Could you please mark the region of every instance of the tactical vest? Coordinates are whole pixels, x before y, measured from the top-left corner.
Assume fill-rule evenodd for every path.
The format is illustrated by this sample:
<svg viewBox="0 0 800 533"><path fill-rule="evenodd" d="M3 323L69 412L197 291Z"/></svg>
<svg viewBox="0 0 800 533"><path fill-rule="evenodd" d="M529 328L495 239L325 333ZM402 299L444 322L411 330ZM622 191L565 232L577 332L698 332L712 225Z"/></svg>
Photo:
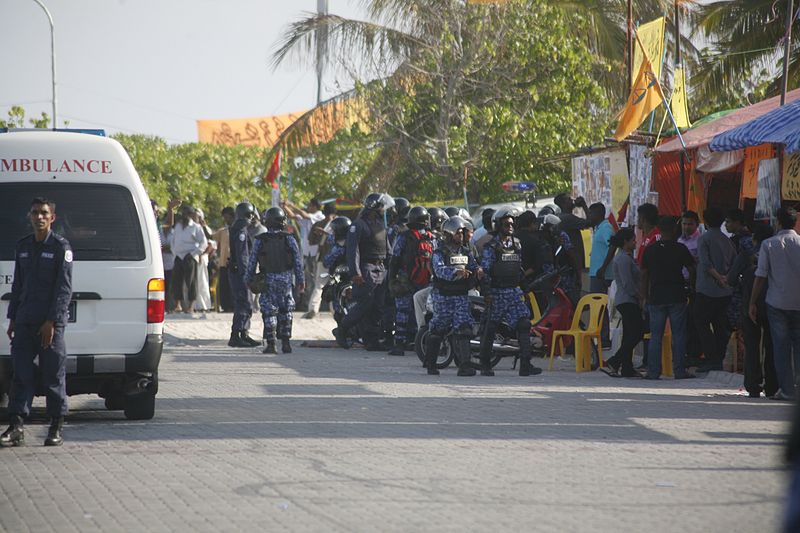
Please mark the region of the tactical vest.
<svg viewBox="0 0 800 533"><path fill-rule="evenodd" d="M277 273L289 271L293 270L293 255L287 239L291 238L288 233L282 232L274 233L268 232L258 235L256 238L262 242L257 258L261 272L270 273Z"/></svg>
<svg viewBox="0 0 800 533"><path fill-rule="evenodd" d="M387 231L382 220L378 219L369 220L367 219L362 219L369 229L369 233L362 235L359 245L361 258L362 262L369 263L385 260L388 254L387 241Z"/></svg>
<svg viewBox="0 0 800 533"><path fill-rule="evenodd" d="M440 294L447 296L466 295L473 285L473 280L470 278L460 279L451 281L438 278L434 275L433 287L438 290ZM443 244L440 248L445 266L452 267L462 270L467 268L469 260L469 249L463 246L455 249Z"/></svg>
<svg viewBox="0 0 800 533"><path fill-rule="evenodd" d="M507 288L518 287L522 276L522 266L521 247L520 242L517 238L513 238L513 246L509 249L504 248L499 240L493 240L488 244L494 252L495 256L495 260L490 273L492 287L497 288Z"/></svg>

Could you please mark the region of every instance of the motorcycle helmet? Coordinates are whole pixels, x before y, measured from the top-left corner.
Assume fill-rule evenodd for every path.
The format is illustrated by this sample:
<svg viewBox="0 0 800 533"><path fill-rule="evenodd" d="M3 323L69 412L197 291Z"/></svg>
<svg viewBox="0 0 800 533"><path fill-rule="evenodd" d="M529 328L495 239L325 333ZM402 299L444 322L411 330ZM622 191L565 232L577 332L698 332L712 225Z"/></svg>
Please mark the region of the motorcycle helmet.
<svg viewBox="0 0 800 533"><path fill-rule="evenodd" d="M455 234L461 231L467 227L467 222L462 218L458 216L453 216L443 222L441 229L442 233L447 239L452 240Z"/></svg>
<svg viewBox="0 0 800 533"><path fill-rule="evenodd" d="M235 215L236 219L240 219L249 220L253 217L255 213L255 209L252 203L248 202L241 202L236 206L235 211Z"/></svg>
<svg viewBox="0 0 800 533"><path fill-rule="evenodd" d="M345 239L351 225L351 221L348 217L340 216L331 221L330 225L334 240L339 241Z"/></svg>
<svg viewBox="0 0 800 533"><path fill-rule="evenodd" d="M492 218L494 231L499 232L502 228L502 220L509 218L515 218L523 212L521 210L513 206L502 206L495 212Z"/></svg>
<svg viewBox="0 0 800 533"><path fill-rule="evenodd" d="M442 223L449 218L445 211L438 207L434 207L430 209L429 208L428 212L430 216L430 223L432 231L438 231L442 228Z"/></svg>
<svg viewBox="0 0 800 533"><path fill-rule="evenodd" d="M272 207L265 212L263 218L263 223L267 229L284 229L286 225L286 220L287 218L285 212L279 207Z"/></svg>
<svg viewBox="0 0 800 533"><path fill-rule="evenodd" d="M415 206L408 211L407 224L409 228L419 230L429 226L431 217L427 209L422 206Z"/></svg>

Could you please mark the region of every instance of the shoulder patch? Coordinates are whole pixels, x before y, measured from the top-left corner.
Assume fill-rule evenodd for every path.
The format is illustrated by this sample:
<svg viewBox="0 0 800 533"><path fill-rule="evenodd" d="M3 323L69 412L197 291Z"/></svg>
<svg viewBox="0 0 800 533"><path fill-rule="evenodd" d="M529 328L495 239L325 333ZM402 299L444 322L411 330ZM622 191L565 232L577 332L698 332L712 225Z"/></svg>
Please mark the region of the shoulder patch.
<svg viewBox="0 0 800 533"><path fill-rule="evenodd" d="M69 250L69 249L65 251L64 257L64 261L67 263L69 263L73 261L73 254L72 250Z"/></svg>
<svg viewBox="0 0 800 533"><path fill-rule="evenodd" d="M243 232L239 234L239 240L243 242L246 240L246 236Z"/></svg>
<svg viewBox="0 0 800 533"><path fill-rule="evenodd" d="M352 225L349 230L351 233L355 233L357 230L356 226L354 225Z"/></svg>

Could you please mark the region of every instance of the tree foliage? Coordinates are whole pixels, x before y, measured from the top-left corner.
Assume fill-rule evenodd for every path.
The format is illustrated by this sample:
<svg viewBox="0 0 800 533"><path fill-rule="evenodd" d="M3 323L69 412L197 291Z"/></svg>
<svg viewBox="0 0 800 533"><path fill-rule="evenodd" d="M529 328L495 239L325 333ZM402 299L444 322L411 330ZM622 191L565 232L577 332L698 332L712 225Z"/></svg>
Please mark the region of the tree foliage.
<svg viewBox="0 0 800 533"><path fill-rule="evenodd" d="M0 128L25 128L26 126L25 122L26 114L25 109L21 106L12 106L8 111L7 120L0 119ZM51 120L48 114L44 112L42 112L40 117L29 118L27 127L40 128L48 128Z"/></svg>

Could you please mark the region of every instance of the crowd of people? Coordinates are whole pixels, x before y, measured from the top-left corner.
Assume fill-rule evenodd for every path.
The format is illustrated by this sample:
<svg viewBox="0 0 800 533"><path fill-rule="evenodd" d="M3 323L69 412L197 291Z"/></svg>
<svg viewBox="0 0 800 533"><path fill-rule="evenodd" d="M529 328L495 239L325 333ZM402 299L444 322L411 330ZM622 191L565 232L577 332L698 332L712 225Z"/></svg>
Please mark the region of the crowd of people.
<svg viewBox="0 0 800 533"><path fill-rule="evenodd" d="M225 226L214 232L206 225L202 211L170 201L161 221L168 312L212 310L209 281L216 278L217 310L235 312L229 346L263 346L265 353L275 352L278 339L284 352L291 352L291 319L298 300L305 304L304 319L312 319L329 303L339 324L332 334L343 348L361 341L367 350L384 350L393 355L402 355L413 346L416 330L427 322L426 311L432 308L426 347L428 372L438 373L435 363L443 337L451 333L461 375L472 375L469 343L474 326L467 295L482 295L488 305L487 339L500 322L517 331L523 376L541 372L530 363L530 309L520 287L543 273L558 272L558 285L576 305L585 292L611 294L611 303L601 323L602 349L611 348L611 318L619 317L621 336L618 349L605 362L603 370L612 377L660 378L663 340L670 337L674 378L686 379L722 368L732 333L737 330L743 339L745 386L750 395L792 400L795 395L795 378L800 367L800 292L792 272L800 269L800 239L794 231L797 216L793 208L779 210L777 234L769 224L749 222L741 210L706 209L701 215L688 210L680 217L660 216L656 205L644 204L636 209L637 228L612 225L603 203L592 204L562 193L537 213L510 207L483 210L478 230L465 209L412 206L406 199L373 192L353 220L338 215L334 201L323 204L314 198L303 209L288 201L259 215L255 207L246 202L221 210ZM339 301L322 302L326 278L343 265L353 286L350 304L344 313ZM251 338L249 319L254 311L261 312L264 323L261 341ZM584 264L583 229L592 229L592 244L588 264ZM480 372L490 376L489 346L482 346ZM634 366L634 350L645 340L640 366ZM588 268L588 291L584 291L582 273Z"/></svg>

